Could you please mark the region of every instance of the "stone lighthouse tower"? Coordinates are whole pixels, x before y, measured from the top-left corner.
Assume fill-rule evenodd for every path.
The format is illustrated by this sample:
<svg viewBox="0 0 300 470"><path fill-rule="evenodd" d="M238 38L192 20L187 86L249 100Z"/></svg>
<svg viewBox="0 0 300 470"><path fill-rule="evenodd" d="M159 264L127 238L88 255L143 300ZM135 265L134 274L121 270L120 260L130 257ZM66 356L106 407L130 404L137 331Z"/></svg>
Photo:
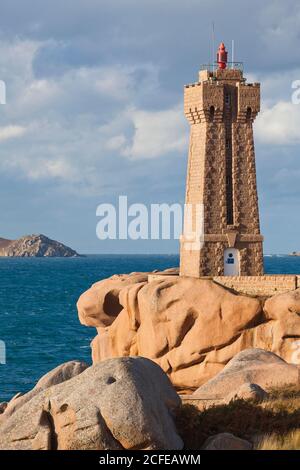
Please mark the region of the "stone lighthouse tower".
<svg viewBox="0 0 300 470"><path fill-rule="evenodd" d="M185 86L184 101L184 112L191 126L186 187L186 208L190 209L189 216L185 213L185 228L181 238L180 261L180 274L193 277L208 276L257 276L263 274L263 238L260 231L253 132L253 122L260 109L260 87L258 83L248 84L243 76L242 65L237 63L227 64L227 53L222 42L218 50L216 66L207 66L199 74L199 82ZM196 217L202 219L202 232L194 230ZM191 219L187 225L187 218Z"/></svg>

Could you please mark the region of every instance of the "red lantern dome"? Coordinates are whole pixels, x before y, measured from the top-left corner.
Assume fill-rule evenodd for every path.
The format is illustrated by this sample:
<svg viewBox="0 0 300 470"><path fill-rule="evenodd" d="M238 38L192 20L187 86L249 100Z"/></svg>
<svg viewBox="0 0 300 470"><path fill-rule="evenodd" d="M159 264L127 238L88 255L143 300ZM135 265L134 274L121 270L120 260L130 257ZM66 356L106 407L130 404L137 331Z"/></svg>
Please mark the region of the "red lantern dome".
<svg viewBox="0 0 300 470"><path fill-rule="evenodd" d="M227 65L227 56L228 54L226 50L225 46L223 42L220 43L217 54L217 62L220 69L225 69Z"/></svg>

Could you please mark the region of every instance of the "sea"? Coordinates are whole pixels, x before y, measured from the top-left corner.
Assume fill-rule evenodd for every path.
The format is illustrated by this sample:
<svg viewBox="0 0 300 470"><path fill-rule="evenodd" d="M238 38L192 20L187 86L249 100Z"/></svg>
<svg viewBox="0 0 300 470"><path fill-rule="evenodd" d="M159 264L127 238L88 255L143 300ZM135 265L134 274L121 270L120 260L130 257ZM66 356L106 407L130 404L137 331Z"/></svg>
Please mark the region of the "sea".
<svg viewBox="0 0 300 470"><path fill-rule="evenodd" d="M80 295L95 282L117 273L129 273L135 271L152 271L178 266L179 260L178 255L90 255L85 257L69 258L0 258L0 402L9 400L18 392L24 393L32 388L40 377L63 362L76 359L91 363L90 342L96 333L96 329L82 326L77 317L76 302ZM269 255L264 258L265 272L271 274L300 274L300 257L292 257L285 255Z"/></svg>

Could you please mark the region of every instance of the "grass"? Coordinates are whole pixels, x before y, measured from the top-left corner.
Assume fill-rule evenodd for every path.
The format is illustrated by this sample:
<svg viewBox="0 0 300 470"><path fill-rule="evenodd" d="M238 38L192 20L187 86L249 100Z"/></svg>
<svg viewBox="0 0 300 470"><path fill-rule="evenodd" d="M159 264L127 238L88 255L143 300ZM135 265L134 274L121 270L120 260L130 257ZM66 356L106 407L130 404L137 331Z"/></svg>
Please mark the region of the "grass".
<svg viewBox="0 0 300 470"><path fill-rule="evenodd" d="M268 399L258 404L250 401L240 400L233 401L226 405L216 405L200 411L193 405L183 404L177 413L176 420L178 431L184 441L186 449L201 449L206 439L212 435L224 432L228 432L253 442L255 449L269 449L300 448L300 388L289 386L270 390Z"/></svg>
<svg viewBox="0 0 300 470"><path fill-rule="evenodd" d="M268 390L269 398L269 399L274 400L294 400L298 398L300 398L300 388L297 388L293 385L286 385L288 386L277 388L272 388Z"/></svg>
<svg viewBox="0 0 300 470"><path fill-rule="evenodd" d="M258 450L300 450L300 429L298 429L282 436L274 433L273 434L264 436L260 439L258 441L255 447Z"/></svg>

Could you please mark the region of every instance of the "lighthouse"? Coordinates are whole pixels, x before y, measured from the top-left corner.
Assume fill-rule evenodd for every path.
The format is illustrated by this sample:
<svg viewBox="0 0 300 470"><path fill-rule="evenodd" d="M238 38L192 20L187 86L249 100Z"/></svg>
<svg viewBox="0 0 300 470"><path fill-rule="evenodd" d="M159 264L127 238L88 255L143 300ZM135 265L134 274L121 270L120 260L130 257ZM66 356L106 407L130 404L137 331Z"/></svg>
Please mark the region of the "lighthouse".
<svg viewBox="0 0 300 470"><path fill-rule="evenodd" d="M202 208L202 234L195 232L192 236L184 230L181 238L180 255L180 274L184 276L200 277L205 276L259 276L263 274L263 239L260 229L253 130L253 123L260 109L260 83L247 83L244 77L242 63L228 63L225 45L221 43L218 50L216 63L211 66L204 66L199 73L199 81L184 87L184 109L185 115L190 124L190 136L186 188L186 207L192 207L192 213L197 214L196 206Z"/></svg>

